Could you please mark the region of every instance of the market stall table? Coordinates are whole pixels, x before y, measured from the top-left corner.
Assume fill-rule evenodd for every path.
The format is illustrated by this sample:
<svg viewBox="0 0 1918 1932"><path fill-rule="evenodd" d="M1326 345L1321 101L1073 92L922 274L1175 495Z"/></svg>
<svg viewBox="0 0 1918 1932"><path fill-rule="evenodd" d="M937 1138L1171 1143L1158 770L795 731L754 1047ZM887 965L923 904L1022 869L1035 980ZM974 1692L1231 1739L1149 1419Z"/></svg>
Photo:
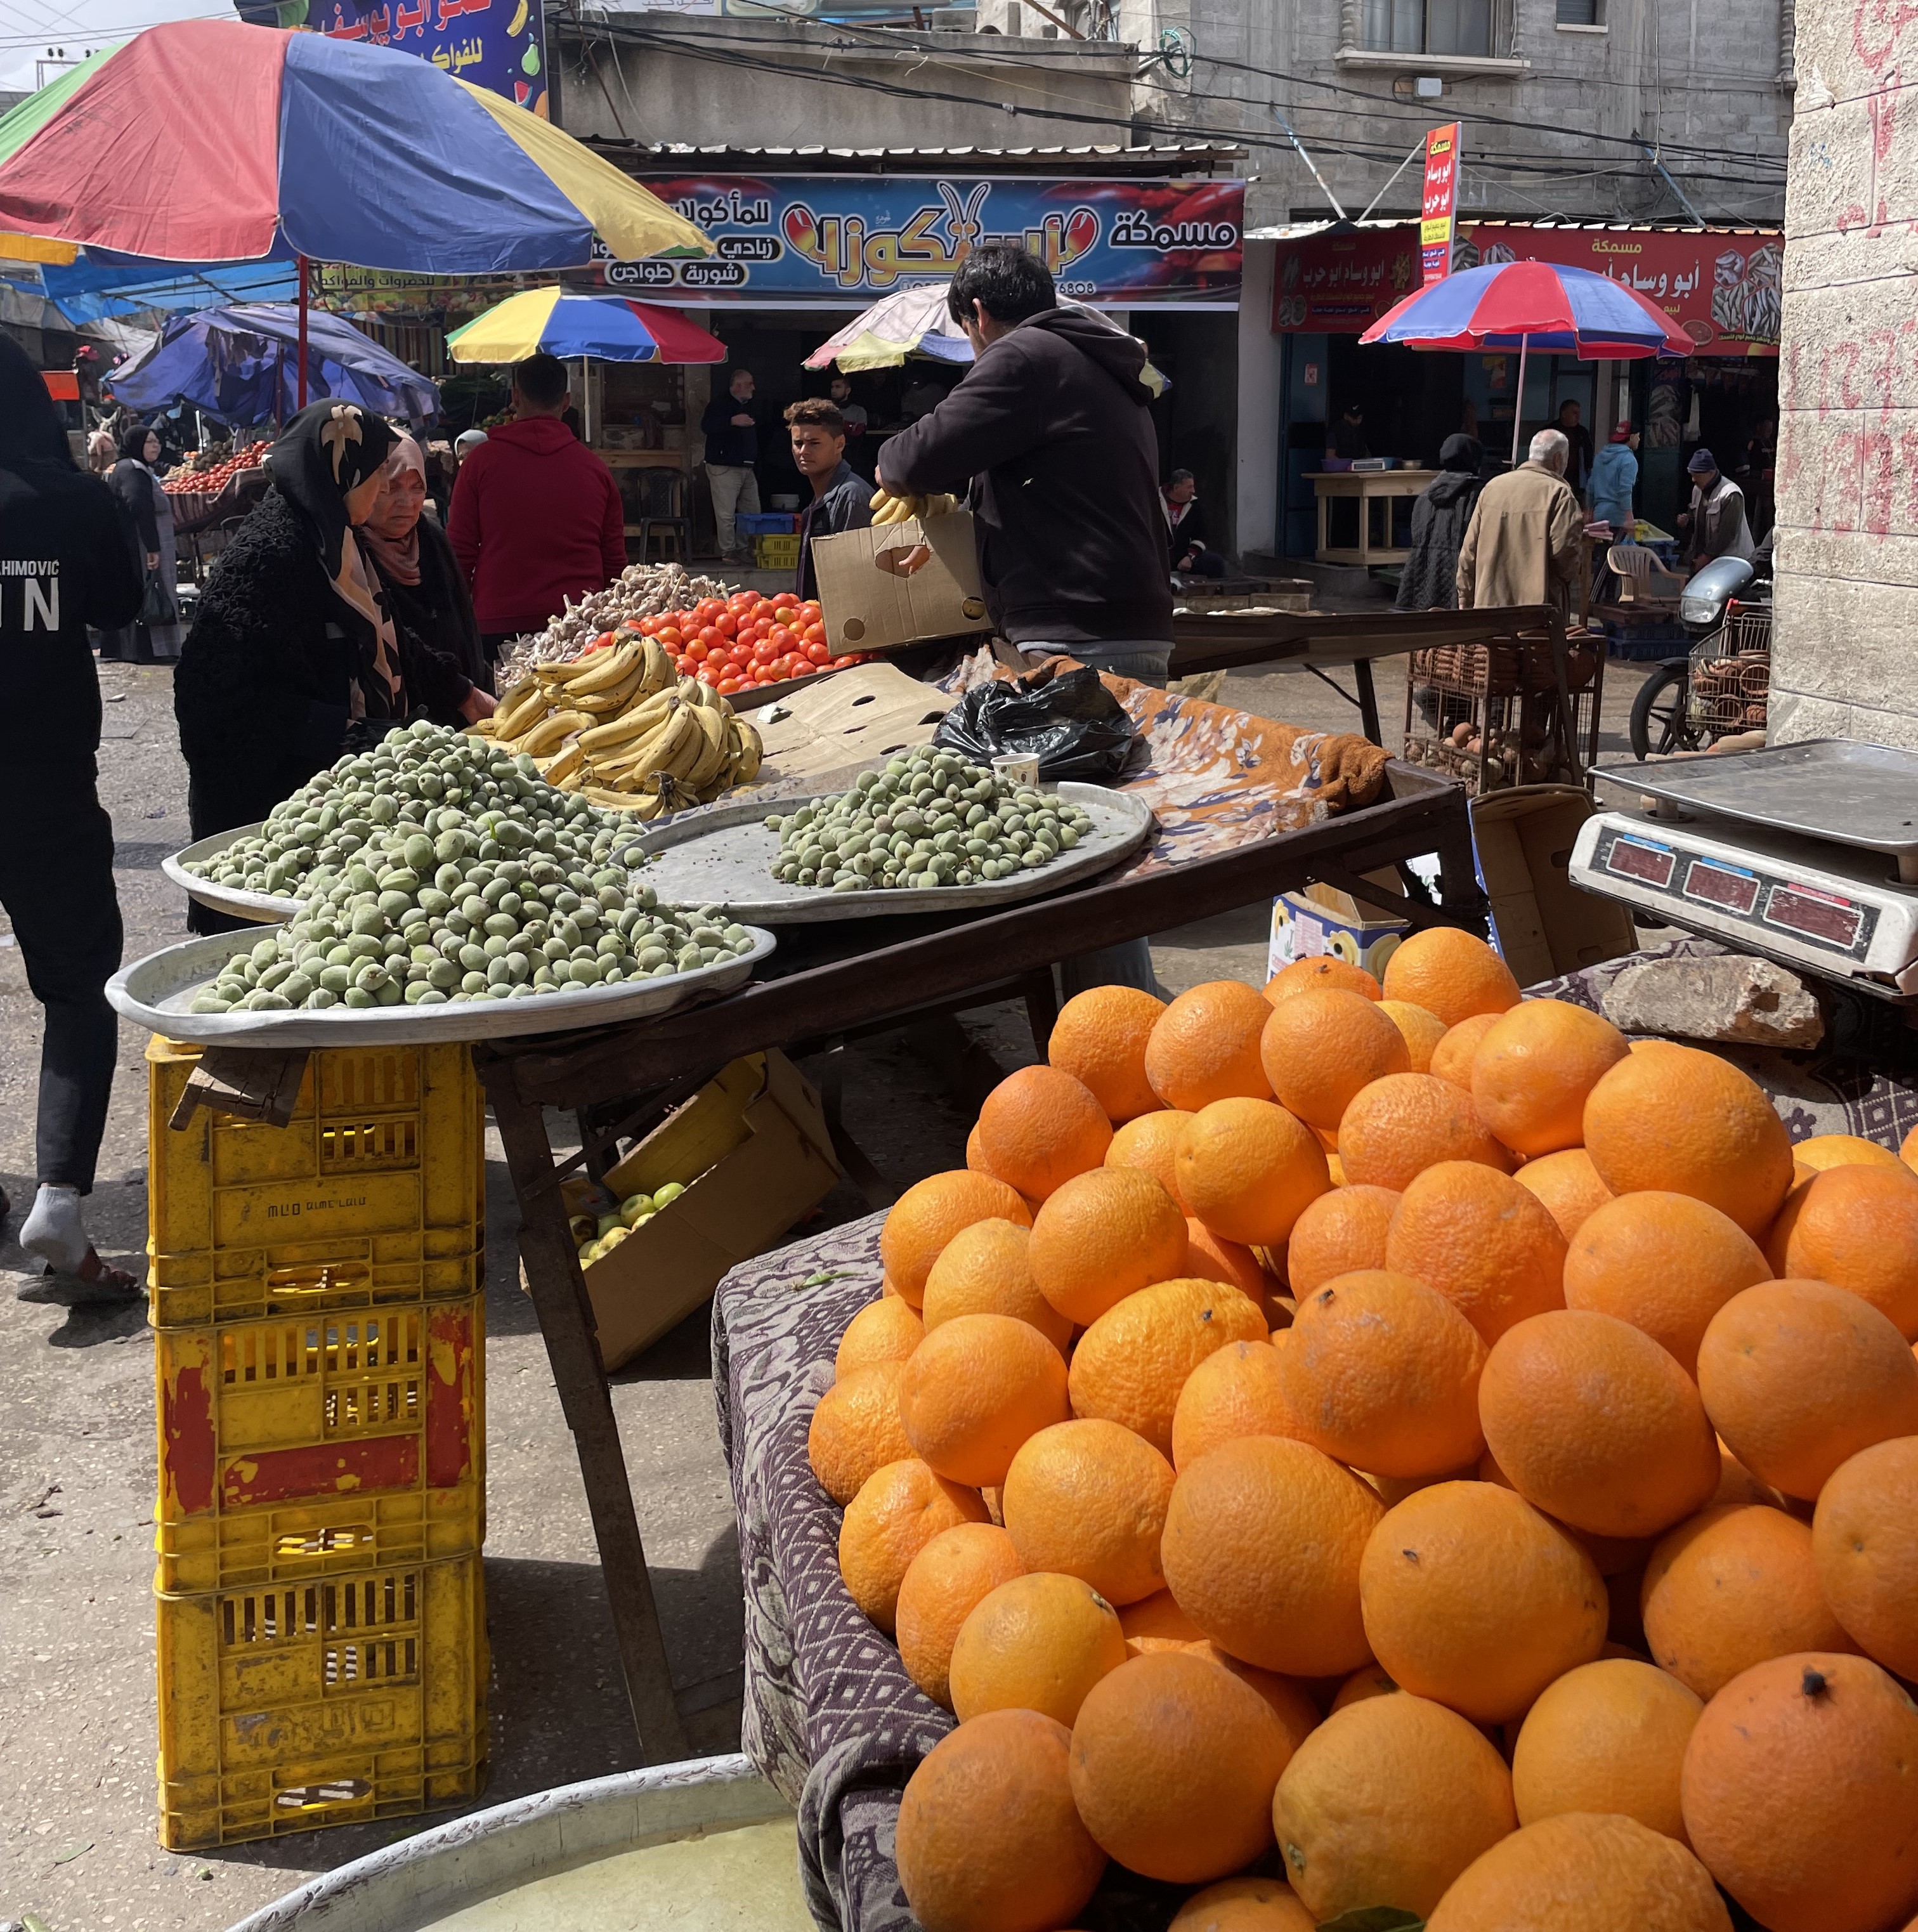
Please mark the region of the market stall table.
<svg viewBox="0 0 1918 1932"><path fill-rule="evenodd" d="M602 1166L619 1141L639 1134L732 1059L769 1048L830 1052L860 1034L1010 998L1024 998L1041 1050L1053 1016L1052 964L1061 958L1153 934L1319 880L1364 896L1418 926L1445 922L1484 932L1484 900L1476 880L1463 791L1447 781L1393 761L1352 737L1327 737L1115 679L1148 749L1147 764L1127 781L1157 815L1155 840L1122 868L1077 889L972 918L938 913L788 928L763 975L732 996L661 1019L554 1041L491 1041L475 1049L522 1210L521 1263L578 1452L641 1748L652 1762L684 1754L684 1735L674 1699L629 1484L560 1184L572 1170ZM1445 911L1360 880L1360 874L1436 854ZM546 1124L546 1108L572 1109L587 1130L579 1154L556 1159ZM887 1197L854 1148L840 1151L877 1208Z"/></svg>
<svg viewBox="0 0 1918 1932"><path fill-rule="evenodd" d="M1313 484L1317 505L1317 545L1314 556L1319 562L1364 567L1405 561L1409 552L1392 542L1393 504L1396 500L1418 497L1439 472L1423 468L1307 472L1307 479ZM1353 500L1358 508L1358 541L1355 546L1333 546L1330 540L1330 506L1335 500ZM1371 533L1373 506L1384 505L1383 536L1375 544Z"/></svg>

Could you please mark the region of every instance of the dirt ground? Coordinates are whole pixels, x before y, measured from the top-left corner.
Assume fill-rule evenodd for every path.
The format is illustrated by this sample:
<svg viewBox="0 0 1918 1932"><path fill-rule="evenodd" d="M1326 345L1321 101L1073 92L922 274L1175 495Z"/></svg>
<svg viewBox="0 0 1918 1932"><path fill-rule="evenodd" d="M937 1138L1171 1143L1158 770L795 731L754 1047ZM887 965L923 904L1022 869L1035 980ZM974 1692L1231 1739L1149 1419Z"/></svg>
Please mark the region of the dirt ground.
<svg viewBox="0 0 1918 1932"><path fill-rule="evenodd" d="M413 1833L417 1820L296 1834L208 1853L175 1856L158 1846L152 1541L156 1459L151 1340L143 1316L17 1297L35 1285L14 1237L33 1189L33 1118L41 1023L11 931L0 921L0 1177L16 1206L0 1246L0 1932L31 1912L50 1932L216 1932L309 1876ZM530 1310L517 1286L516 1213L496 1135L488 1132L486 1585L493 1662L489 1802L638 1764L577 1467ZM616 1378L614 1398L676 1683L698 1751L736 1747L741 1686L742 1612L734 1520L713 1423L705 1314L699 1313ZM101 791L116 824L117 871L130 959L185 937L184 902L158 869L161 856L186 842L185 778L173 727L169 670L106 664ZM852 1052L844 1100L847 1126L894 1186L961 1162L969 1117L929 1058L895 1034ZM122 1024L118 1078L89 1222L103 1253L140 1269L146 1222L145 1036ZM1213 977L1262 978L1269 910L1263 904L1163 936L1154 946L1160 976L1174 991ZM1355 729L1351 709L1309 673L1288 670L1232 677L1223 700L1262 715L1325 729ZM1032 1056L1020 1013L987 1009L965 1022L974 1042L1007 1070ZM1604 755L1625 756L1622 724L1638 680L1631 666L1608 666ZM1380 702L1390 735L1403 706L1403 661L1379 666ZM822 1210L835 1220L864 1212L861 1198L842 1186Z"/></svg>

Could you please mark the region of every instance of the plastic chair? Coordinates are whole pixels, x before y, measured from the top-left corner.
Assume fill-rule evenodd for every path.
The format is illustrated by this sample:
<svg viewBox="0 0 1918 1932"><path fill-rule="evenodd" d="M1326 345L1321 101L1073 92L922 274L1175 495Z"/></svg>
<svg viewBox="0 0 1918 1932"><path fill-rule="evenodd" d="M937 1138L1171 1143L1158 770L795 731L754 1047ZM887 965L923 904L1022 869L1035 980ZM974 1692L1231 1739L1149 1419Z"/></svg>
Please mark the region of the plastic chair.
<svg viewBox="0 0 1918 1932"><path fill-rule="evenodd" d="M686 477L683 471L664 468L646 468L638 472L637 488L641 514L637 526L628 525L628 535L637 533L639 548L638 562L651 562L650 545L656 528L662 538L671 539L673 560L685 562L692 552L692 525L686 502Z"/></svg>
<svg viewBox="0 0 1918 1932"><path fill-rule="evenodd" d="M1685 578L1665 569L1653 551L1644 545L1628 543L1613 544L1607 552L1607 566L1620 578L1620 603L1675 602L1682 590Z"/></svg>

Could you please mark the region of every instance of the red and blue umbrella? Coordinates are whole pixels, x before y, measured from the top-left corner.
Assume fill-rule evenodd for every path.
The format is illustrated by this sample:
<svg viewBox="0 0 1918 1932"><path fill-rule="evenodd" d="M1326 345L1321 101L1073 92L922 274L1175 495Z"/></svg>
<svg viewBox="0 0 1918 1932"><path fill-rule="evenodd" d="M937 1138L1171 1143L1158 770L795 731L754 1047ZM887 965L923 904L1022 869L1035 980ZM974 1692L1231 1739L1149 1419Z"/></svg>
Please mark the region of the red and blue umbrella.
<svg viewBox="0 0 1918 1932"><path fill-rule="evenodd" d="M363 43L203 19L155 27L89 58L0 118L0 230L172 262L237 262L288 255L429 276L548 270L587 265L596 234L618 258L714 251L703 233L639 184L548 122L410 55Z"/></svg>
<svg viewBox="0 0 1918 1932"><path fill-rule="evenodd" d="M516 292L447 337L452 360L462 364L513 364L540 351L566 359L580 358L622 362L693 364L723 362L728 352L717 338L669 309L612 294L576 293L551 286Z"/></svg>
<svg viewBox="0 0 1918 1932"><path fill-rule="evenodd" d="M1421 350L1471 352L1517 350L1520 357L1519 397L1522 404L1525 358L1530 348L1588 359L1632 359L1654 356L1688 356L1696 346L1656 305L1621 281L1576 267L1529 260L1482 266L1450 274L1402 299L1361 335L1361 344L1391 343ZM1517 460L1518 411L1514 410L1514 461Z"/></svg>

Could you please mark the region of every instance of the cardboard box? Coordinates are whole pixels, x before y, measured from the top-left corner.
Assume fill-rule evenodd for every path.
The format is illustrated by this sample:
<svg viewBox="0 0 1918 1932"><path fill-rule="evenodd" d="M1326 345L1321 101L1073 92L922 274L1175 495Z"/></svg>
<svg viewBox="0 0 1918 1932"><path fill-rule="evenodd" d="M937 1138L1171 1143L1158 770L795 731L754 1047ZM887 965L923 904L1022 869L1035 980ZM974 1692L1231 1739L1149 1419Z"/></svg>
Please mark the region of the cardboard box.
<svg viewBox="0 0 1918 1932"><path fill-rule="evenodd" d="M1481 879L1488 896L1499 949L1522 987L1633 952L1637 944L1632 917L1622 903L1583 892L1569 880L1568 861L1574 839L1593 808L1583 788L1572 785L1544 784L1508 788L1472 800L1469 808Z"/></svg>
<svg viewBox="0 0 1918 1932"><path fill-rule="evenodd" d="M818 789L842 788L850 777L902 752L927 745L955 698L912 679L890 664L881 660L827 675L750 714L761 733L764 749L759 782L767 784L802 782Z"/></svg>
<svg viewBox="0 0 1918 1932"><path fill-rule="evenodd" d="M959 512L921 521L915 519L814 539L812 554L829 642L835 652L881 650L915 642L975 633L990 627L977 568L973 520L968 512Z"/></svg>
<svg viewBox="0 0 1918 1932"><path fill-rule="evenodd" d="M1315 883L1299 892L1282 892L1274 902L1268 954L1268 977L1298 958L1333 953L1381 978L1385 964L1410 929L1409 922L1327 886ZM1400 893L1403 890L1394 872L1369 875L1388 890Z"/></svg>
<svg viewBox="0 0 1918 1932"><path fill-rule="evenodd" d="M710 1298L722 1276L737 1263L767 1251L833 1187L841 1174L818 1094L788 1059L776 1051L736 1060L646 1138L608 1176L607 1186L617 1200L677 1180L687 1182L686 1192L584 1271L605 1365L615 1370L657 1340Z"/></svg>

